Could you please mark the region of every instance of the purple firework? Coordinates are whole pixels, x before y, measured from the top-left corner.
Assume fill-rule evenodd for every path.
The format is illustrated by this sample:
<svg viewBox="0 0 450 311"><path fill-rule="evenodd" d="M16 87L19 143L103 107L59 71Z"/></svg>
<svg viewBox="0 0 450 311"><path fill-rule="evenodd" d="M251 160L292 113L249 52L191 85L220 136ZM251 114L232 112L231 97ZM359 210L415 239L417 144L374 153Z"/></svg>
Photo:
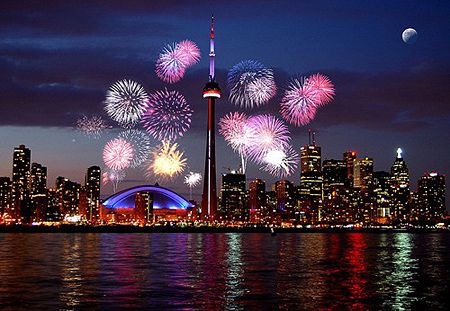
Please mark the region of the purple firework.
<svg viewBox="0 0 450 311"><path fill-rule="evenodd" d="M290 83L288 88L285 92L280 104L280 113L283 118L290 123L297 126L305 125L312 121L316 115L316 111L320 103L320 99L316 89L306 78L303 77L299 79L293 79Z"/></svg>
<svg viewBox="0 0 450 311"><path fill-rule="evenodd" d="M187 67L196 64L200 59L200 51L198 47L193 41L187 40L183 40L176 45L176 48L181 55L184 59L184 62Z"/></svg>
<svg viewBox="0 0 450 311"><path fill-rule="evenodd" d="M173 83L177 82L183 78L187 65L186 54L181 51L178 47L178 45L173 43L166 46L163 50L158 59L156 63L156 73L159 78L165 82L169 83Z"/></svg>
<svg viewBox="0 0 450 311"><path fill-rule="evenodd" d="M255 161L258 163L263 163L266 155L268 151L276 149L284 149L289 145L290 135L288 128L282 121L271 115L266 114L264 115L259 115L249 118L248 125L251 129L252 134L248 146L247 153L250 159Z"/></svg>
<svg viewBox="0 0 450 311"><path fill-rule="evenodd" d="M146 103L146 110L141 120L142 125L150 135L159 140L163 140L167 139L172 141L185 133L189 128L191 123L191 119L193 111L185 99L185 97L176 91L169 91L165 89L156 92L150 95L149 99Z"/></svg>
<svg viewBox="0 0 450 311"><path fill-rule="evenodd" d="M323 105L328 103L332 101L335 94L335 89L333 84L329 78L322 74L318 73L311 75L308 79L308 83L313 87L315 91L319 101L319 105Z"/></svg>

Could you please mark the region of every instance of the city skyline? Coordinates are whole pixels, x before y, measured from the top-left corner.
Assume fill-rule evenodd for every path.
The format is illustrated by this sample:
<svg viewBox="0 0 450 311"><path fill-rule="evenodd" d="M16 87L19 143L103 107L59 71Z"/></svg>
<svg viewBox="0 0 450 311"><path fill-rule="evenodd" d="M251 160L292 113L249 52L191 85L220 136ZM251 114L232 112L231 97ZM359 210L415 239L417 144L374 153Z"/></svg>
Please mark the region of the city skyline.
<svg viewBox="0 0 450 311"><path fill-rule="evenodd" d="M443 86L447 84L443 68L449 65L445 53L449 43L440 39L449 25L442 18L449 9L447 5L407 5L409 16L402 16L401 4L377 4L357 9L347 2L342 8L331 5L333 13L320 3L301 5L267 2L267 6L256 9L261 15L250 14L245 6L237 4L224 13L219 3L208 8L216 13L220 39L217 66L217 80L225 86L225 75L229 68L243 59L254 58L275 69L275 75L280 85L292 75L322 71L332 78L337 90L335 101L321 110L310 125L298 128L291 126L293 144L297 150L307 141L307 128L316 129L318 142L323 148L323 158L339 158L344 150L355 150L360 155L375 158L375 170L387 169L391 163L391 150L402 147L411 170L411 179L415 181L426 171L448 172L448 138L441 135L448 130L449 109ZM194 110L192 127L180 143L188 157L190 170L202 171L203 157L196 146L204 143L204 119L206 108L197 91L203 83L208 49L204 39L208 32L208 20L193 10L190 14L181 13L185 5L132 6L122 13L122 4L114 3L108 6L76 7L75 12L86 16L88 22L81 28L68 17L67 24L54 16L63 16L72 8L70 2L62 6L42 8L29 5L25 9L4 1L4 11L15 17L14 21L6 19L1 48L2 65L6 70L1 114L3 121L0 155L0 175L9 176L10 149L22 143L34 150L38 162L49 167L49 181L61 175L81 182L83 169L92 165L102 165L101 150L105 142L117 135L116 129L98 140L90 140L73 130L76 119L83 114L103 113L104 93L113 82L124 77L134 77L152 92L164 85L154 74L154 62L162 46L168 42L190 38L199 44L203 57L199 64L186 74L184 79L170 87L182 91ZM238 168L239 157L217 136L218 172L225 167ZM401 32L410 25L417 28L420 38L413 46L401 42ZM131 170L121 188L143 183L153 183L157 180L145 181L141 172ZM365 15L366 28L356 31L346 16ZM250 113L276 112L280 93L267 106L246 111ZM217 118L230 111L239 110L225 99L218 104ZM185 194L188 190L181 177L165 185ZM249 164L248 176L259 176L268 181L277 180ZM386 7L390 12L379 21L371 17ZM155 27L160 31L150 35L143 25ZM132 38L125 49L118 38ZM289 179L298 183L299 175L297 170ZM425 149L432 137L440 142ZM74 60L90 66L74 68ZM260 37L272 43L261 47ZM91 12L105 9L93 18ZM97 70L93 76L90 71L93 64ZM350 38L352 45L344 49L345 44ZM53 26L59 23L64 25L60 30ZM299 9L295 15L288 12L295 8ZM314 19L322 16L319 26ZM111 62L100 61L100 55ZM224 89L224 98L228 96L228 90ZM424 102L429 109L421 109ZM382 49L388 43L391 49ZM38 22L30 25L30 19Z"/></svg>

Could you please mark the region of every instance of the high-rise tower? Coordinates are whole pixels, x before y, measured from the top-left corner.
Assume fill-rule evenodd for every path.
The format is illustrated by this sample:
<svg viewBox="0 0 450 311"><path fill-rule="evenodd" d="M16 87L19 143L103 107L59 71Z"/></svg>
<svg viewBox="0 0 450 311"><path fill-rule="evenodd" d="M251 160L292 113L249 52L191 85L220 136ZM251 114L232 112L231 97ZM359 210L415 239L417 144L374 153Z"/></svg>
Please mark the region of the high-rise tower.
<svg viewBox="0 0 450 311"><path fill-rule="evenodd" d="M203 220L212 221L216 220L217 208L216 177L215 150L215 100L221 97L221 92L218 84L215 80L215 62L214 39L214 17L213 15L211 20L210 43L210 51L209 55L210 59L209 74L209 78L203 90L203 98L206 98L208 102L207 119L206 153L205 162L204 185L202 197L201 214Z"/></svg>

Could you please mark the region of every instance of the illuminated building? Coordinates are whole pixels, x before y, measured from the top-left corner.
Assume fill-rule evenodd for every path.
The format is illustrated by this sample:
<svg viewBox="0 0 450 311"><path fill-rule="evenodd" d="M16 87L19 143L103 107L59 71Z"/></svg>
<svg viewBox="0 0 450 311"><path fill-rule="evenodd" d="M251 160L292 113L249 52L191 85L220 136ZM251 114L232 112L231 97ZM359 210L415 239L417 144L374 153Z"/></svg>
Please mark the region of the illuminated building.
<svg viewBox="0 0 450 311"><path fill-rule="evenodd" d="M420 208L417 214L419 215L419 221L422 222L439 222L443 220L446 215L445 194L445 176L434 172L426 173L420 178L418 184L418 201Z"/></svg>
<svg viewBox="0 0 450 311"><path fill-rule="evenodd" d="M29 182L29 189L31 209L31 221L40 221L45 220L45 210L48 204L47 189L47 168L37 163L32 163L31 168Z"/></svg>
<svg viewBox="0 0 450 311"><path fill-rule="evenodd" d="M47 194L47 206L45 210L45 220L48 221L58 221L62 219L61 211L59 207L57 194L56 193L56 189L49 188Z"/></svg>
<svg viewBox="0 0 450 311"><path fill-rule="evenodd" d="M389 219L391 212L390 185L391 175L389 172L381 171L377 171L373 173L373 179L372 194L376 199L376 212L377 222L385 224L389 222Z"/></svg>
<svg viewBox="0 0 450 311"><path fill-rule="evenodd" d="M345 186L347 178L347 168L345 162L341 160L328 159L330 160L324 160L322 169L323 171L323 183L324 195L325 197L329 196L334 189Z"/></svg>
<svg viewBox="0 0 450 311"><path fill-rule="evenodd" d="M295 188L293 183L287 180L283 179L274 183L272 186L272 191L274 191L276 195L277 204L276 205L278 214L284 219L295 219L295 209L296 205L295 194Z"/></svg>
<svg viewBox="0 0 450 311"><path fill-rule="evenodd" d="M12 199L13 205L11 209L11 216L18 221L23 213L26 218L26 214L28 214L29 207L28 194L28 188L30 169L31 153L30 149L26 148L23 144L18 147L14 148L13 157L12 184Z"/></svg>
<svg viewBox="0 0 450 311"><path fill-rule="evenodd" d="M87 169L87 172L85 178L85 186L87 210L86 211L86 219L92 223L96 222L99 218L100 193L101 177L101 172L100 167L96 166L92 166Z"/></svg>
<svg viewBox="0 0 450 311"><path fill-rule="evenodd" d="M361 159L355 159L353 163L353 187L359 189L363 192L367 192L367 191L371 184L373 175L373 159L366 157Z"/></svg>
<svg viewBox="0 0 450 311"><path fill-rule="evenodd" d="M100 219L105 222L128 223L143 223L143 218L148 222L153 216L157 222L159 220L166 221L175 221L187 219L189 213L194 207L190 202L176 193L168 189L155 185L143 185L123 190L111 196L102 202L100 210Z"/></svg>
<svg viewBox="0 0 450 311"><path fill-rule="evenodd" d="M343 155L343 160L346 167L346 186L349 187L353 187L353 172L354 166L353 168L354 159L355 161L357 155L355 151L346 151Z"/></svg>
<svg viewBox="0 0 450 311"><path fill-rule="evenodd" d="M245 174L242 174L235 171L232 171L226 174L222 174L221 181L220 204L220 213L223 219L230 221L243 221L248 219L248 213L246 201L246 181Z"/></svg>
<svg viewBox="0 0 450 311"><path fill-rule="evenodd" d="M249 206L250 218L251 222L259 222L263 220L264 216L268 214L266 202L266 189L265 182L258 178L249 182L249 195L248 193L249 201Z"/></svg>
<svg viewBox="0 0 450 311"><path fill-rule="evenodd" d="M4 216L8 215L8 219L9 218L11 206L12 204L12 186L11 181L9 177L0 177L0 220L2 216Z"/></svg>
<svg viewBox="0 0 450 311"><path fill-rule="evenodd" d="M145 224L152 223L155 221L153 211L153 201L154 203L153 194L150 192L143 191L141 192L136 193L135 200L135 213L137 220L140 224Z"/></svg>
<svg viewBox="0 0 450 311"><path fill-rule="evenodd" d="M311 144L311 134L309 144L302 146L300 150L301 163L300 164L301 173L300 180L300 195L303 200L313 201L317 201L321 200L323 195L322 187L323 179L322 181L321 162L321 147L316 145L313 132L313 139Z"/></svg>
<svg viewBox="0 0 450 311"><path fill-rule="evenodd" d="M392 207L394 209L390 212L393 214L393 218L398 222L406 221L408 213L408 204L410 193L409 184L410 184L408 167L402 156L402 149L398 147L397 152L397 156L391 168L391 189Z"/></svg>
<svg viewBox="0 0 450 311"><path fill-rule="evenodd" d="M76 216L80 214L79 212L80 194L81 185L66 178L62 177L58 177L56 181L56 188L57 204L60 211L62 217L72 216Z"/></svg>
<svg viewBox="0 0 450 311"><path fill-rule="evenodd" d="M215 100L220 98L221 92L218 84L215 80L215 61L214 38L214 18L212 16L210 36L210 51L209 55L210 59L209 70L209 78L203 90L203 98L206 98L208 102L207 115L207 126L206 149L205 163L204 182L201 207L201 215L204 220L211 221L217 220L217 203L216 174L215 151Z"/></svg>

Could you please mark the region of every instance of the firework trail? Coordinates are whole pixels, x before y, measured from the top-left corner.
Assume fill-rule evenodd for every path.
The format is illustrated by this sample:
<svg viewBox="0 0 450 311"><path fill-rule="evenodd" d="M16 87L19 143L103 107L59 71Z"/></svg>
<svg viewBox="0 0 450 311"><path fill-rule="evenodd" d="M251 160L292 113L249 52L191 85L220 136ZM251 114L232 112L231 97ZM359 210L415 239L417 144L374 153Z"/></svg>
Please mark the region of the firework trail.
<svg viewBox="0 0 450 311"><path fill-rule="evenodd" d="M147 167L146 174L147 177L151 177L155 175L160 177L167 178L171 178L182 173L186 165L186 160L183 156L183 152L177 150L179 144L175 143L172 144L170 141L163 141L161 145L156 149L152 152L151 156L150 163Z"/></svg>
<svg viewBox="0 0 450 311"><path fill-rule="evenodd" d="M131 80L121 80L112 85L107 92L105 102L105 109L108 115L122 126L126 128L134 126L139 120L145 110L145 102L148 98L147 93L141 85Z"/></svg>
<svg viewBox="0 0 450 311"><path fill-rule="evenodd" d="M264 158L268 151L276 149L284 149L288 146L290 138L288 128L282 121L271 115L266 114L264 115L260 115L254 116L248 119L248 125L251 129L252 134L249 140L249 144L247 149L247 153L250 159L258 163L263 163Z"/></svg>
<svg viewBox="0 0 450 311"><path fill-rule="evenodd" d="M117 138L108 142L105 146L103 150L103 160L106 166L112 170L119 171L124 169L130 166L134 155L134 151L131 144L126 141L125 139L121 138Z"/></svg>
<svg viewBox="0 0 450 311"><path fill-rule="evenodd" d="M290 83L288 88L285 92L280 104L280 113L283 118L290 123L297 126L305 125L314 119L318 106L320 102L316 88L312 86L307 78L303 77L299 79L293 79Z"/></svg>
<svg viewBox="0 0 450 311"><path fill-rule="evenodd" d="M98 116L92 116L90 117L84 116L76 121L76 128L81 132L87 136L96 139L98 139L101 135L104 130L109 128L111 127L106 124L106 122L102 117Z"/></svg>
<svg viewBox="0 0 450 311"><path fill-rule="evenodd" d="M200 59L200 51L197 45L193 42L189 40L183 40L176 45L176 48L181 55L184 61L183 61L186 66L187 67L191 66L197 63Z"/></svg>
<svg viewBox="0 0 450 311"><path fill-rule="evenodd" d="M156 63L156 73L159 78L165 82L172 84L182 79L184 75L188 62L187 58L186 53L179 49L177 44L168 44L163 50L158 59Z"/></svg>
<svg viewBox="0 0 450 311"><path fill-rule="evenodd" d="M125 179L126 175L125 171L117 171L109 169L102 173L102 183L103 185L107 185L108 183L112 183L113 193L116 193L118 186L118 185L121 181Z"/></svg>
<svg viewBox="0 0 450 311"><path fill-rule="evenodd" d="M228 74L228 86L230 90L229 98L232 103L238 106L249 108L251 108L265 104L276 94L276 86L275 84L272 70L267 68L259 62L251 60L247 60L239 63L232 67Z"/></svg>
<svg viewBox="0 0 450 311"><path fill-rule="evenodd" d="M152 143L151 139L145 131L132 129L121 132L117 137L124 140L130 144L133 150L133 158L131 162L130 167L135 168L139 166L149 158L151 151Z"/></svg>
<svg viewBox="0 0 450 311"><path fill-rule="evenodd" d="M193 112L183 96L176 91L169 91L165 89L150 95L149 99L146 103L146 110L142 118L141 123L148 133L158 140L174 140L185 133L189 129Z"/></svg>
<svg viewBox="0 0 450 311"><path fill-rule="evenodd" d="M247 151L250 141L254 136L254 132L253 128L248 125L248 117L244 113L236 112L231 112L226 115L220 119L219 124L219 133L223 135L228 145L230 145L232 149L240 155L241 159L241 163L243 174L246 170L247 158L246 160Z"/></svg>
<svg viewBox="0 0 450 311"><path fill-rule="evenodd" d="M202 175L199 173L190 172L185 176L184 183L189 186L190 194L190 200L192 200L192 188L198 186L200 182L202 179Z"/></svg>
<svg viewBox="0 0 450 311"><path fill-rule="evenodd" d="M311 75L308 79L308 83L312 86L316 93L317 98L318 96L319 105L324 105L332 101L335 94L335 89L333 84L329 78L322 74L318 73Z"/></svg>
<svg viewBox="0 0 450 311"><path fill-rule="evenodd" d="M268 151L264 157L263 161L263 165L262 169L279 178L284 178L290 175L294 172L298 165L300 159L298 154L290 145L283 149L273 149Z"/></svg>

